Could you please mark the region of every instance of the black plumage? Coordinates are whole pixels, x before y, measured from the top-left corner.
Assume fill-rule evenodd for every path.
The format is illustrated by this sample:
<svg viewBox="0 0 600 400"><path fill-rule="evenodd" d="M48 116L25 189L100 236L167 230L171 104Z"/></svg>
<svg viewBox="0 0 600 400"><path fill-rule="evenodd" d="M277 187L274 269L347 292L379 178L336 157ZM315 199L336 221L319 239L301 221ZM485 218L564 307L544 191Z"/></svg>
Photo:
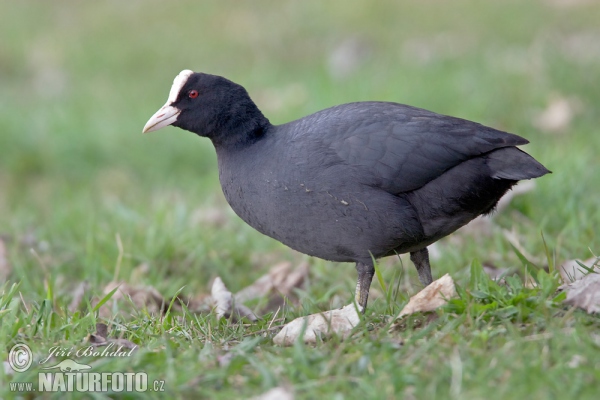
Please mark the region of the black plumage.
<svg viewBox="0 0 600 400"><path fill-rule="evenodd" d="M427 246L459 228L478 216L492 211L499 199L519 180L539 177L550 172L529 155L515 147L529 142L523 138L469 121L439 114L413 107L389 102L359 102L336 106L283 125L274 126L262 114L243 87L222 77L185 70L176 78L167 104L152 117L143 131L150 131L171 124L211 139L217 152L221 185L227 201L242 219L257 230L305 254L332 261L355 262L359 274L356 299L361 308L366 307L369 288L374 271L372 259L409 252L424 285L432 282Z"/></svg>

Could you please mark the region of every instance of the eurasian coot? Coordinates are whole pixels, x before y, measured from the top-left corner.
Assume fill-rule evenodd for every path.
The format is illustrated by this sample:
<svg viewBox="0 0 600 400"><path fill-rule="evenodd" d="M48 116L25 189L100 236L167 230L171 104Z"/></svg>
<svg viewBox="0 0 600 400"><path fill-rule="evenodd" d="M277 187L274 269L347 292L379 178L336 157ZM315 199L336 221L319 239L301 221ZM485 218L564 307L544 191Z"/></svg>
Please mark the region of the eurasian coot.
<svg viewBox="0 0 600 400"><path fill-rule="evenodd" d="M262 114L243 87L222 77L184 70L175 79L166 104L145 124L143 132L150 132L168 125L173 125L211 139L217 152L220 182L227 201L240 218L260 232L275 239L300 252L327 260L356 263L358 274L356 301L364 313L374 270L372 259L409 252L424 286L432 282L427 246L461 227L479 215L491 212L500 198L519 180L539 177L550 172L532 157L515 147L529 142L523 138L469 121L391 102L356 102L333 107L276 127Z"/></svg>

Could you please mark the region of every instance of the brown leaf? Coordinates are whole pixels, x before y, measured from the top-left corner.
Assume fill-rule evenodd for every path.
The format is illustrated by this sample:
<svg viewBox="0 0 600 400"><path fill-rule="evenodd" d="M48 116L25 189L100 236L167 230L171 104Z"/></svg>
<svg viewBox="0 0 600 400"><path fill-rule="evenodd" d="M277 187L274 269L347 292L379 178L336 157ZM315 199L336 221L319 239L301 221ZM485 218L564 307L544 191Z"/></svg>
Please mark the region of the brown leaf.
<svg viewBox="0 0 600 400"><path fill-rule="evenodd" d="M425 312L432 311L447 303L447 300L456 296L456 290L453 280L448 273L433 282L418 293L410 298L408 304L404 307L396 318L397 321L404 316L420 312ZM399 320L391 326L390 331L396 330L400 322Z"/></svg>
<svg viewBox="0 0 600 400"><path fill-rule="evenodd" d="M575 260L571 260L567 261L560 265L559 270L564 283L568 284L575 281L583 278L588 272L578 263L581 263L587 267L593 269L596 273L600 273L600 266L596 265L599 260L595 258L591 258L585 261Z"/></svg>
<svg viewBox="0 0 600 400"><path fill-rule="evenodd" d="M503 229L503 235L520 253L524 255L526 259L538 265L542 264L542 260L539 259L528 252L521 243L519 236L516 231L512 230Z"/></svg>
<svg viewBox="0 0 600 400"><path fill-rule="evenodd" d="M104 289L104 295L108 294L117 287L118 288L109 301L106 302L100 309L99 313L102 318L111 318L112 309L115 302L119 302L120 308L126 310L130 308L130 302L124 299L130 298L136 310L137 309L145 309L150 313L157 314L165 310L168 304L157 290L151 286L132 286L126 283L112 281ZM100 301L99 297L92 300L92 307Z"/></svg>
<svg viewBox="0 0 600 400"><path fill-rule="evenodd" d="M212 310L213 306L213 298L208 294L202 293L193 298L186 296L182 294L178 294L175 298L172 308L174 310L181 311L182 309L181 304L185 305L190 312L197 313L208 313Z"/></svg>
<svg viewBox="0 0 600 400"><path fill-rule="evenodd" d="M71 302L68 307L69 312L74 313L79 310L84 303L85 305L84 299L87 293L89 293L90 287L89 283L86 281L81 281L77 286L73 292L73 298Z"/></svg>
<svg viewBox="0 0 600 400"><path fill-rule="evenodd" d="M232 294L225 286L221 278L217 277L214 281L212 286L211 293L214 302L216 314L218 319L223 317L227 318L232 317L236 320L246 317L251 321L256 321L257 319L256 315L247 307L240 302L236 302Z"/></svg>
<svg viewBox="0 0 600 400"><path fill-rule="evenodd" d="M510 270L511 269L498 267L490 263L485 263L482 267L484 271L492 280L496 281L501 280L502 283L505 280L500 278L506 275Z"/></svg>
<svg viewBox="0 0 600 400"><path fill-rule="evenodd" d="M305 343L316 343L318 337L327 337L334 333L346 337L359 322L360 318L358 313L354 304L350 304L340 309L333 310L298 318L289 323L273 338L273 342L277 345L284 346L288 346L293 344L297 338L301 335L306 324L306 329L304 333L303 339Z"/></svg>
<svg viewBox="0 0 600 400"><path fill-rule="evenodd" d="M116 338L118 339L109 339L109 341L113 343L117 346L118 346L132 350L135 350L139 347L136 344L126 339L120 338Z"/></svg>
<svg viewBox="0 0 600 400"><path fill-rule="evenodd" d="M231 315L233 299L232 293L226 288L221 278L217 277L214 281L212 286L211 293L214 302L217 319L219 319L223 317L227 317Z"/></svg>
<svg viewBox="0 0 600 400"><path fill-rule="evenodd" d="M89 335L88 340L94 347L110 346L108 345L115 346L115 350L120 347L135 350L139 347L136 344L126 339L121 338L113 339L108 337L108 325L101 323L96 323L96 333Z"/></svg>
<svg viewBox="0 0 600 400"><path fill-rule="evenodd" d="M301 287L308 275L308 262L301 262L294 270L290 262L282 262L272 267L268 273L262 276L249 286L236 293L234 297L237 303L241 303L258 298L269 298L268 305L262 311L273 311L280 307L284 304L286 299L295 300L294 289Z"/></svg>
<svg viewBox="0 0 600 400"><path fill-rule="evenodd" d="M105 338L108 337L108 327L106 324L102 323L97 323L96 326L96 334L101 336Z"/></svg>
<svg viewBox="0 0 600 400"><path fill-rule="evenodd" d="M600 313L600 274L595 273L591 273L568 285L563 286L563 289L567 291L567 297L564 303L573 306L578 307L590 314L595 313Z"/></svg>

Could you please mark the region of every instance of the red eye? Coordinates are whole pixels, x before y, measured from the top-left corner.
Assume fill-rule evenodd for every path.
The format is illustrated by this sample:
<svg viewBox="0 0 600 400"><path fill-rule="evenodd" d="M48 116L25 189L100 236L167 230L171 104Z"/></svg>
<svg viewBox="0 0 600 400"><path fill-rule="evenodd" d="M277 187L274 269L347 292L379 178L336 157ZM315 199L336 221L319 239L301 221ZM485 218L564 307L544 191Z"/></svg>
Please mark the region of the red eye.
<svg viewBox="0 0 600 400"><path fill-rule="evenodd" d="M190 90L188 94L189 98L195 99L194 98L198 97L198 93L199 94L197 90Z"/></svg>

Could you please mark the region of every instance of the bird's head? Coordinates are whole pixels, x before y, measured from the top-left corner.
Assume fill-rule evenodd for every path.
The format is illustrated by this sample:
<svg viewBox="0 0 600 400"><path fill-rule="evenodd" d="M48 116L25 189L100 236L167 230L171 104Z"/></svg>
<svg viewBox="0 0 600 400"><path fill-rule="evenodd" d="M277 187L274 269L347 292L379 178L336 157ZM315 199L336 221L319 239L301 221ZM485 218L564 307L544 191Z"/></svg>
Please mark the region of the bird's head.
<svg viewBox="0 0 600 400"><path fill-rule="evenodd" d="M173 125L211 139L216 144L236 143L262 131L269 121L260 112L243 87L222 77L203 73L196 73L190 70L184 70L175 77L166 103L147 122L143 129L144 133L154 131L169 125Z"/></svg>

